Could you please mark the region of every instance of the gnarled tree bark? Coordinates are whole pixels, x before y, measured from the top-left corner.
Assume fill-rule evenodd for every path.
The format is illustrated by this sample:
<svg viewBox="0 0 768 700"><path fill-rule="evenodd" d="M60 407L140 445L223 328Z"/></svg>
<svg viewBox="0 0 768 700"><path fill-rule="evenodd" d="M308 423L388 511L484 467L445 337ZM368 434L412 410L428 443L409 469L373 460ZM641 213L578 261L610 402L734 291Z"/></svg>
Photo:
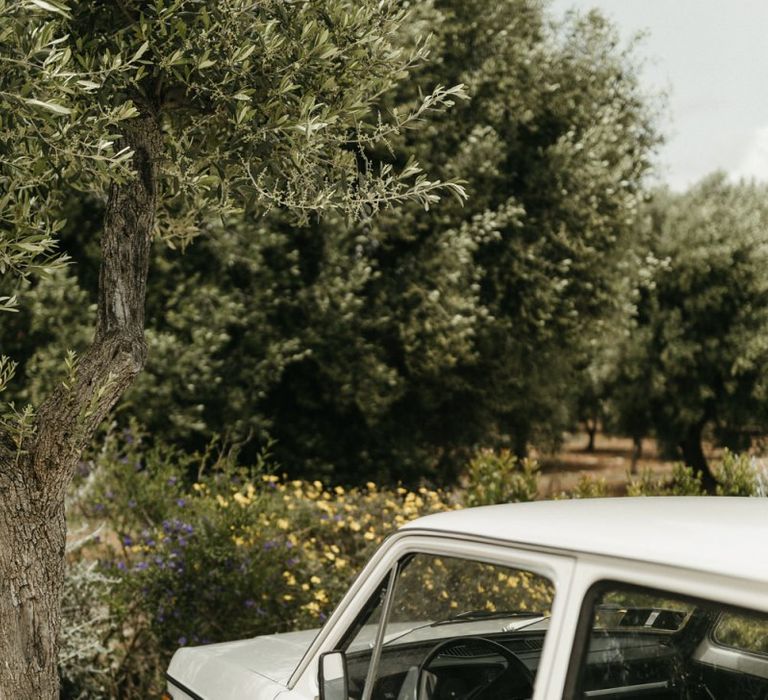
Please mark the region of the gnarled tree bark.
<svg viewBox="0 0 768 700"><path fill-rule="evenodd" d="M63 584L66 531L64 497L81 454L97 428L144 365L147 350L144 338L144 311L150 247L157 205L157 170L162 151L161 131L155 117L145 114L131 122L124 135L125 144L133 150L134 177L123 183L113 183L110 188L101 243L101 263L97 324L93 343L78 363L74 381L56 388L35 414L34 429L27 435L0 435L0 700L53 700L58 697L58 638L60 626L60 598Z"/></svg>

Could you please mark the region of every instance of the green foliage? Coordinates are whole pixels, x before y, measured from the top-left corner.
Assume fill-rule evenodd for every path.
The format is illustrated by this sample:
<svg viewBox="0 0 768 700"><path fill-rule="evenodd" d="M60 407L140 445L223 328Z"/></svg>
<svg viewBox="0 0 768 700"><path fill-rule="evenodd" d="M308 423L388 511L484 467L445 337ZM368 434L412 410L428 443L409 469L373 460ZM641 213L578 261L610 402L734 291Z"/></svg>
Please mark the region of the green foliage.
<svg viewBox="0 0 768 700"><path fill-rule="evenodd" d="M187 257L177 265L200 274L200 304L191 284L177 302L204 309L215 286L222 309L213 326L228 336L206 362L207 344L194 342L189 331L169 327L167 360L159 360L132 405L145 409L142 420L196 447L212 432L225 433L251 450L270 436L277 456L291 473L351 480L362 471L376 479L415 481L424 474L443 484L456 476L473 444L512 446L521 454L529 442L550 446L570 419L572 386L590 339L606 333L601 320L624 304L631 262L624 259L642 174L655 141L651 116L635 83L630 51L617 50L611 28L596 16L573 20L555 31L532 3L509 0L489 10L454 2L419 5L416 18L435 33L434 61L418 74L421 83L470 85L472 100L453 109L450 119L437 115L429 128L390 140L399 161L412 151L443 179L464 176L473 199L463 208L449 200L426 214L415 205L355 227L329 217L297 237L280 217L232 224L231 244L210 246L202 258ZM212 369L188 394L174 360L190 355L189 371ZM161 378L171 377L170 396L179 406L157 406L145 397ZM406 111L417 97L413 84L403 83L389 99L392 111ZM249 264L235 254L250 236L262 243L247 246ZM158 317L177 312L175 304L158 309ZM595 127L596 110L606 117ZM171 301L164 287L158 298ZM233 302L244 310L230 313Z"/></svg>
<svg viewBox="0 0 768 700"><path fill-rule="evenodd" d="M700 444L705 430L712 430L715 440L733 449L743 449L749 442L748 433L768 426L765 378L768 374L768 283L765 276L768 222L765 188L751 183L730 184L722 173L707 178L683 195L659 193L646 210L646 237L655 261L652 275L640 290L635 329L625 340L618 375L620 424L654 428L661 441L682 452L684 459L698 470L705 466Z"/></svg>
<svg viewBox="0 0 768 700"><path fill-rule="evenodd" d="M532 501L536 499L538 491L539 465L535 460L518 458L508 450L493 451L487 448L476 453L468 464L466 480L465 503L468 507L503 503Z"/></svg>
<svg viewBox="0 0 768 700"><path fill-rule="evenodd" d="M716 490L717 495L724 496L758 496L759 476L753 458L746 453L738 454L726 449L723 453L716 471L718 483Z"/></svg>
<svg viewBox="0 0 768 700"><path fill-rule="evenodd" d="M744 497L764 495L761 491L762 474L756 466L754 458L745 453L739 454L725 449L718 462L712 469L718 482L715 492L717 496L740 496ZM699 496L704 495L701 476L690 467L680 463L676 463L669 478L655 476L650 470L646 470L636 479L630 478L627 490L628 496Z"/></svg>
<svg viewBox="0 0 768 700"><path fill-rule="evenodd" d="M574 489L563 496L577 499L588 498L604 498L609 496L608 486L605 479L583 474L579 479Z"/></svg>
<svg viewBox="0 0 768 700"><path fill-rule="evenodd" d="M417 482L423 474L445 484L457 475L474 444L513 448L522 455L529 443L550 447L570 420L574 380L605 325L625 303L632 262L625 259L633 214L655 139L652 112L637 85L631 47L620 49L612 28L595 13L555 26L537 3L508 0L491 8L449 0L417 4L406 18L396 4L331 0L295 4L199 3L176 18L179 0L159 4L151 21L131 4L128 18L116 6L73 9L68 25L89 69L100 65L106 42L115 41L99 89L90 85L82 99L99 103L119 87L137 103L156 100L166 137L159 233L174 247L209 232L182 257L164 249L156 252L148 289L149 365L120 410L139 417L152 433L195 451L217 433L242 446L249 459L272 439L276 456L291 474L353 480L362 472L378 480ZM70 333L23 335L31 320L2 320L6 353L23 362L9 397L20 403L41 395L64 371L59 357L89 336L98 270L94 223L103 215L98 200L72 197L55 208L70 220L58 236L79 267L56 278L68 288L59 301ZM451 198L423 212L431 184L402 188L375 164L391 164L402 174L412 153L445 183L464 178L473 200L463 208ZM457 96L442 89L420 97L420 85L470 85L471 101L455 104L449 118L440 111ZM408 191L417 202L368 218L382 205L381 187L395 203ZM37 327L56 329L55 305L34 307ZM372 30L370 58L351 35ZM327 210L321 222L304 216L308 205ZM419 36L432 32L430 62ZM100 35L92 29L113 24L119 31ZM85 299L72 297L74 273ZM34 284L22 291L31 302L37 294ZM254 158L241 155L260 143ZM296 215L308 225L297 230Z"/></svg>
<svg viewBox="0 0 768 700"><path fill-rule="evenodd" d="M419 39L405 52L398 37L408 23L408 12L392 2L332 0L295 4L268 2L255 6L246 0L194 3L178 0L147 4L36 3L23 0L3 0L0 11L2 77L0 96L4 119L0 127L1 270L21 275L53 269L65 261L54 249L62 221L50 218L67 190L101 190L127 174L132 154L119 138L125 122L141 114L161 119L164 141L162 206L158 218L159 233L168 240L184 243L199 232L201 225L244 206L255 208L288 207L304 219L312 212L339 208L352 217L366 216L384 206L415 197L424 207L436 201L441 182L427 180L413 160L396 171L390 163L367 163L361 173L354 151L396 135L464 96L461 88L437 87L407 112L371 120L381 96L426 59L427 49ZM461 198L461 186L451 184L448 188Z"/></svg>
<svg viewBox="0 0 768 700"><path fill-rule="evenodd" d="M627 496L701 496L705 495L700 475L694 472L693 468L681 463L676 463L669 478L655 476L652 471L647 469L642 472L639 478L630 478L627 490Z"/></svg>

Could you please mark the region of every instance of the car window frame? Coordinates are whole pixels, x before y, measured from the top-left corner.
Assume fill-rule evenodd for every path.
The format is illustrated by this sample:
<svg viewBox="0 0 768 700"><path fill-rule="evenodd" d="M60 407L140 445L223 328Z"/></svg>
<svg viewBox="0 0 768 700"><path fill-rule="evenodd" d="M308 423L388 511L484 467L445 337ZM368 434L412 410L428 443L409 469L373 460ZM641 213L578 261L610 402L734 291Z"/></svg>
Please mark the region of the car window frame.
<svg viewBox="0 0 768 700"><path fill-rule="evenodd" d="M318 655L336 649L370 598L399 561L408 554L431 554L437 556L450 556L521 569L546 577L553 584L554 596L549 631L546 636L539 667L543 681L537 683L533 698L539 700L545 697L544 669L554 663L555 647L565 615L566 604L576 565L576 557L570 554L518 543L457 533L414 529L399 531L385 541L359 575L310 646L288 682L288 690L304 691L302 696L314 697L317 684L316 676ZM393 593L391 587L386 595Z"/></svg>

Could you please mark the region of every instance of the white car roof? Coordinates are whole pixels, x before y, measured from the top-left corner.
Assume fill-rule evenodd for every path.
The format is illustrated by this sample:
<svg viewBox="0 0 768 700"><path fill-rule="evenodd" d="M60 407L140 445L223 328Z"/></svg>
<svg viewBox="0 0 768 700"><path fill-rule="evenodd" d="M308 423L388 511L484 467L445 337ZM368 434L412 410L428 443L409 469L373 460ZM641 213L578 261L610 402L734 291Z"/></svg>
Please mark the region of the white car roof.
<svg viewBox="0 0 768 700"><path fill-rule="evenodd" d="M616 498L546 501L480 507L429 515L408 523L402 530L441 531L567 551L636 560L734 576L768 583L768 498L674 497Z"/></svg>

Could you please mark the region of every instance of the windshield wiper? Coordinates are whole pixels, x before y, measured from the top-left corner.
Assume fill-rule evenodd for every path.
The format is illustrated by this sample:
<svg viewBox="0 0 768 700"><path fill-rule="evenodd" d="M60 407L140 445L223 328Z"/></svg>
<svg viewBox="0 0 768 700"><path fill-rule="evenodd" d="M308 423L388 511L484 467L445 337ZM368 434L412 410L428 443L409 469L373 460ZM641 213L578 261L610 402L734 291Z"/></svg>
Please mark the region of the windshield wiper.
<svg viewBox="0 0 768 700"><path fill-rule="evenodd" d="M508 610L492 611L485 609L478 609L464 611L448 618L431 623L431 627L455 623L459 622L496 619L512 617L545 617L543 613L537 611L519 610L520 609Z"/></svg>
<svg viewBox="0 0 768 700"><path fill-rule="evenodd" d="M418 625L397 633L390 637L385 639L382 645L386 646L412 633L422 629L431 628L443 625L454 624L483 620L500 619L514 617L537 618L547 616L540 612L517 610L491 611L481 609L476 610L468 610L451 617Z"/></svg>

